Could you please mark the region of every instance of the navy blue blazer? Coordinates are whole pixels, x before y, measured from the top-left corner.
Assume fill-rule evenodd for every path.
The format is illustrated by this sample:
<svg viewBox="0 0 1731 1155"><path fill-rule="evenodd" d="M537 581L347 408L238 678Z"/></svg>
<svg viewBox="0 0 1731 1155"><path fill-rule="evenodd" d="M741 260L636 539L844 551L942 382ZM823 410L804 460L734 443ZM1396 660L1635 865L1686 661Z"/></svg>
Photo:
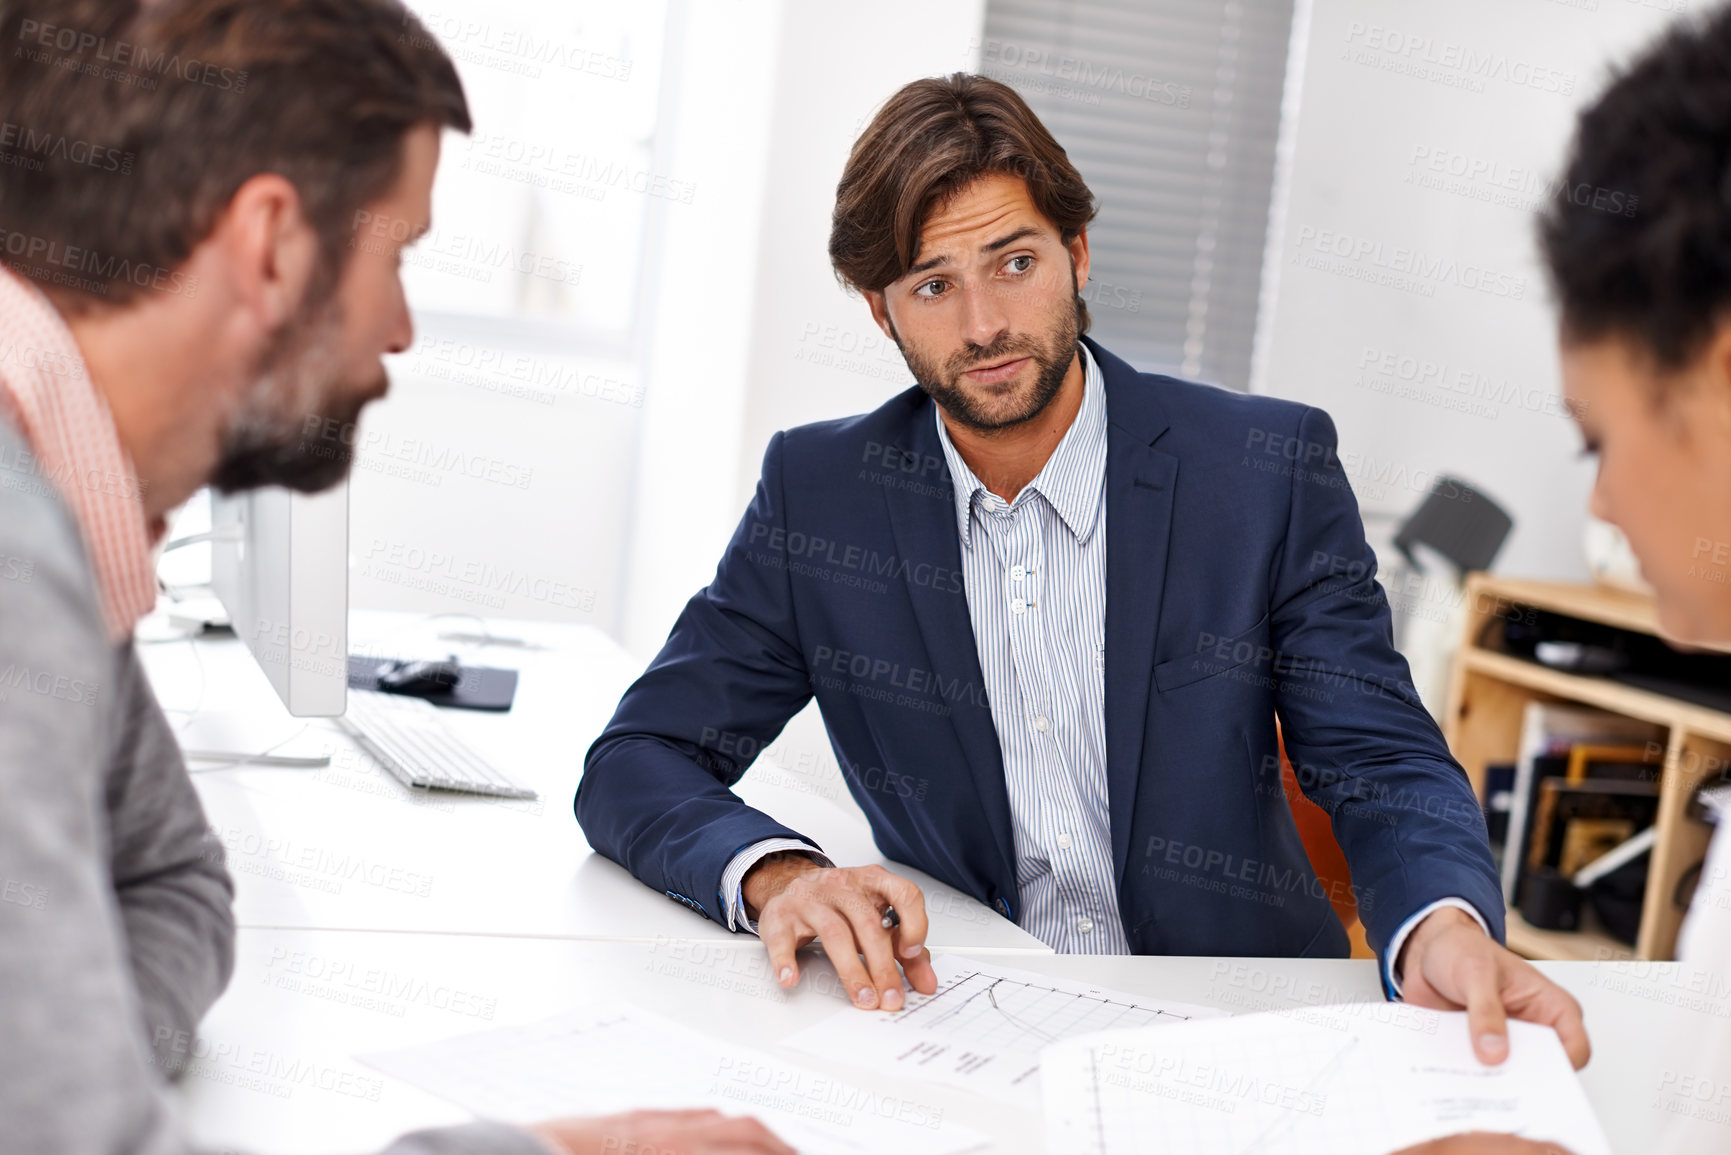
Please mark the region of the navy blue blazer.
<svg viewBox="0 0 1731 1155"><path fill-rule="evenodd" d="M1392 645L1390 614L1327 414L1304 405L1140 373L1089 340L1104 376L1109 424L1104 702L1111 839L1123 928L1135 953L1258 956L1346 956L1349 941L1301 845L1281 783L1276 717L1303 791L1330 813L1372 947L1381 955L1401 923L1438 897L1465 897L1503 938L1503 904L1479 805ZM734 853L764 837L803 837L741 801L728 789L814 694L848 785L886 857L915 866L1014 918L1019 903L1006 781L967 607L951 479L934 425L934 402L914 387L867 415L795 428L770 439L756 492L709 585L688 602L664 646L588 753L574 809L591 845L670 897L725 923L719 880Z"/></svg>

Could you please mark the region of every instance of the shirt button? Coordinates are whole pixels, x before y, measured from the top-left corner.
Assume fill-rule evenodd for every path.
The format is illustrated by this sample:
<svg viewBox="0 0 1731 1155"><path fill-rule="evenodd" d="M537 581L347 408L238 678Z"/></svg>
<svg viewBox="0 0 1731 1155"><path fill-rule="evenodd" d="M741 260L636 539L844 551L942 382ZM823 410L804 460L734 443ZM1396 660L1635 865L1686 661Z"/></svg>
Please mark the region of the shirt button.
<svg viewBox="0 0 1731 1155"><path fill-rule="evenodd" d="M1038 731L1045 732L1050 729L1050 723L1047 716L1042 714L1036 716L1033 721L1034 728Z"/></svg>
<svg viewBox="0 0 1731 1155"><path fill-rule="evenodd" d="M1027 608L1027 603L1025 598L1018 597L1011 600L1010 607L1013 613L1017 614L1021 614L1025 612Z"/></svg>
<svg viewBox="0 0 1731 1155"><path fill-rule="evenodd" d="M1066 832L1061 832L1057 837L1056 841L1058 848L1068 850L1072 845L1072 840L1070 835Z"/></svg>
<svg viewBox="0 0 1731 1155"><path fill-rule="evenodd" d="M1024 580L1027 574L1026 567L1022 565L1014 565L1010 571L1010 575L1013 580L1018 582Z"/></svg>
<svg viewBox="0 0 1731 1155"><path fill-rule="evenodd" d="M1087 916L1077 919L1076 926L1077 931L1082 934L1087 934L1091 932L1093 928L1093 923Z"/></svg>

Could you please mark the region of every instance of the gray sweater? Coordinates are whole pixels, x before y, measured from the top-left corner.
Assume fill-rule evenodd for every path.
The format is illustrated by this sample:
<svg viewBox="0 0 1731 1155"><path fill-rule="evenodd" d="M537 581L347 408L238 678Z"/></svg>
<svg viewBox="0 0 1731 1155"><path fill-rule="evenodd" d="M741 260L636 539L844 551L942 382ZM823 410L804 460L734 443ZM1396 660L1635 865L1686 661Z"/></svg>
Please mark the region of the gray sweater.
<svg viewBox="0 0 1731 1155"><path fill-rule="evenodd" d="M174 1128L168 1083L198 1021L223 990L233 968L232 886L220 844L212 835L171 733L130 644L116 647L107 637L80 532L52 483L19 464L23 442L9 424L0 420L0 1040L0 1151L50 1155L183 1152L190 1149ZM390 1155L442 1155L454 1152L547 1155L540 1143L516 1129L483 1124L410 1135L389 1148Z"/></svg>

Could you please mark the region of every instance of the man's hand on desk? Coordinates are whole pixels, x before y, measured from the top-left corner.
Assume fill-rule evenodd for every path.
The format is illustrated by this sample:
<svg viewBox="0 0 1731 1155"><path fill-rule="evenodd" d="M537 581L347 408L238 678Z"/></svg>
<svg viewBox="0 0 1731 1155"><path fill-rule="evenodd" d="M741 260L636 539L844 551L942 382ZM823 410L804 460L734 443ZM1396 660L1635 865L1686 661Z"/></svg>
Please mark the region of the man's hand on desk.
<svg viewBox="0 0 1731 1155"><path fill-rule="evenodd" d="M601 1155L605 1153L641 1152L667 1155L798 1155L793 1148L782 1142L754 1118L725 1116L714 1110L645 1110L604 1117L574 1118L539 1124L528 1130L558 1155Z"/></svg>
<svg viewBox="0 0 1731 1155"><path fill-rule="evenodd" d="M1466 1010L1477 1056L1487 1064L1501 1063L1508 1054L1506 1017L1552 1026L1576 1070L1585 1066L1591 1054L1580 1005L1572 996L1523 959L1495 942L1464 911L1445 907L1430 914L1411 932L1396 963L1404 1000L1412 1004L1442 1010Z"/></svg>
<svg viewBox="0 0 1731 1155"><path fill-rule="evenodd" d="M917 885L878 866L850 868L825 867L801 855L773 855L758 863L746 876L741 888L748 916L754 919L780 984L786 989L798 983L797 949L819 937L842 982L852 994L855 1005L865 1009L899 1010L903 1004L902 971L916 991L929 994L936 991L937 981L924 942L928 928L923 896ZM883 910L893 905L901 925L886 930L882 924Z"/></svg>

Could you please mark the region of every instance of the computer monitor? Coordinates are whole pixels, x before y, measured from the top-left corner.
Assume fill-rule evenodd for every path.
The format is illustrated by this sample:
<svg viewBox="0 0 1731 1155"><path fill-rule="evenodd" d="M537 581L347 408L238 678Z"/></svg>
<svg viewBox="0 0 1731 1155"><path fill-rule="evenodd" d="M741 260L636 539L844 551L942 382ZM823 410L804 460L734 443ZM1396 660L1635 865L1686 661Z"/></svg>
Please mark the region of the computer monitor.
<svg viewBox="0 0 1731 1155"><path fill-rule="evenodd" d="M212 588L228 613L234 632L245 644L292 716L331 717L343 715L347 702L348 486L346 482L313 496L273 487L230 496L211 493L212 539Z"/></svg>

